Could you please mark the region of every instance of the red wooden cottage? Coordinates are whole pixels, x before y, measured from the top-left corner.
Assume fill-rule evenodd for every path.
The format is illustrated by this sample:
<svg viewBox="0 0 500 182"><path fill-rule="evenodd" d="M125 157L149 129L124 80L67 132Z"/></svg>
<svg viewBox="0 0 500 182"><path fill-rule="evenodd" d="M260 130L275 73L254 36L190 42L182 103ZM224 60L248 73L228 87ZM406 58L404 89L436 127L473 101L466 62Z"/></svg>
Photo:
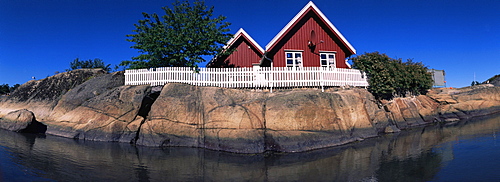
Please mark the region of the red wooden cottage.
<svg viewBox="0 0 500 182"><path fill-rule="evenodd" d="M230 56L214 58L206 67L223 67L218 65L230 65L233 67L250 67L257 62L262 66L287 67L325 67L348 68L351 66L347 63L347 58L352 55L356 54L356 50L352 46L338 30L318 8L313 2L309 2L271 41L266 45L266 51L259 52L259 45L241 29L235 34L235 38L228 42L227 47L238 47ZM259 59L255 58L260 55Z"/></svg>
<svg viewBox="0 0 500 182"><path fill-rule="evenodd" d="M232 39L230 39L226 45L225 50L234 51L229 55L216 57L210 61L207 65L207 67L219 67L217 68L226 67L252 67L252 64L258 64L260 60L264 53L264 49L257 44L252 37L250 37L241 27L234 35Z"/></svg>

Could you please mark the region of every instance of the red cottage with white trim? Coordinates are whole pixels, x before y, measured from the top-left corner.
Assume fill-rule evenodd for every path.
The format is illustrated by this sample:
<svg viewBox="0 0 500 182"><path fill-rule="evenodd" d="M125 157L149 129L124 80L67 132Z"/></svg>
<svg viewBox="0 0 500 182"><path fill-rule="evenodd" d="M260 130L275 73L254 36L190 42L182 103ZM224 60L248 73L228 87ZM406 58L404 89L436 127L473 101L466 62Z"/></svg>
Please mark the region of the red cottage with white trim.
<svg viewBox="0 0 500 182"><path fill-rule="evenodd" d="M266 50L262 55L260 60L256 60L255 57L259 46L250 36L240 29L233 39L237 39L241 37L249 39L246 44L237 44L237 41L229 41L227 45L231 47L237 46L236 51L231 54L227 59L214 58L206 67L214 67L222 63L236 67L250 67L257 62L262 66L287 67L325 67L350 68L346 58L357 53L353 47L337 29L316 6L313 2L309 2L266 46ZM245 48L255 50L251 51L244 50Z"/></svg>

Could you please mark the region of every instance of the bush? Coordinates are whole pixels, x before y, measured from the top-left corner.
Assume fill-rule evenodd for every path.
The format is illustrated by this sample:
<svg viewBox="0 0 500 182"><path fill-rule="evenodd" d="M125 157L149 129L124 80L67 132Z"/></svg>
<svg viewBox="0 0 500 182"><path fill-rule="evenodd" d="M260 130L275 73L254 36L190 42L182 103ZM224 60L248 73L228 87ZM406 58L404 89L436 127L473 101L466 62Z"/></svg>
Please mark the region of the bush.
<svg viewBox="0 0 500 182"><path fill-rule="evenodd" d="M416 96L416 95L425 94L432 86L433 82L432 77L427 71L427 67L419 62L413 62L412 58L404 62L400 59L394 59L389 57L385 54L381 54L377 52L367 53L350 59L354 63L353 68L359 69L367 73L368 81L370 85L368 89L377 99L391 99L395 97Z"/></svg>
<svg viewBox="0 0 500 182"><path fill-rule="evenodd" d="M0 95L2 95L7 94L12 92L20 86L20 84L15 84L14 86L10 87L9 84L4 84L0 85Z"/></svg>
<svg viewBox="0 0 500 182"><path fill-rule="evenodd" d="M77 69L88 68L101 68L107 72L111 71L110 64L106 65L103 61L103 60L97 58L93 60L89 59L90 60L81 60L78 58L77 58L71 62L70 63L70 68L68 71Z"/></svg>

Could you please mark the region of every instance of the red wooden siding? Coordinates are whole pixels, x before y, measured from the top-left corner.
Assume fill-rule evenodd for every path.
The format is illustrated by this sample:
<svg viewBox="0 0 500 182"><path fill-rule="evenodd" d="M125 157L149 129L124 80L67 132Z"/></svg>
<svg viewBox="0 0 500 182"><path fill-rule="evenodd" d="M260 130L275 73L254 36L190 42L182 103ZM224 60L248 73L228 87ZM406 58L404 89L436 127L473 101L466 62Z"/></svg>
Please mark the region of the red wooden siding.
<svg viewBox="0 0 500 182"><path fill-rule="evenodd" d="M244 34L241 34L236 41L231 44L229 48L235 48L234 52L228 56L223 56L216 59L213 63L209 63L208 67L252 67L252 64L259 63L262 56L262 53L254 46L252 44Z"/></svg>
<svg viewBox="0 0 500 182"><path fill-rule="evenodd" d="M226 60L232 64L234 64L234 67L252 67L253 62L254 63L259 63L260 60L262 55L255 47L251 46L251 43L246 39L239 39L232 45L238 45L234 51ZM244 36L243 34L242 37Z"/></svg>
<svg viewBox="0 0 500 182"><path fill-rule="evenodd" d="M290 50L303 50L303 67L320 67L320 61L319 52L336 52L335 59L336 57L336 67L341 68L348 68L344 59L352 54L347 47L343 44L341 40L315 12L312 8L307 12L280 38L268 51L268 57L272 59L274 67L282 67L286 66L285 57L285 51ZM313 50L308 46L308 42L311 37L311 32L313 29L315 33L315 42L316 46ZM323 41L323 43L319 42Z"/></svg>

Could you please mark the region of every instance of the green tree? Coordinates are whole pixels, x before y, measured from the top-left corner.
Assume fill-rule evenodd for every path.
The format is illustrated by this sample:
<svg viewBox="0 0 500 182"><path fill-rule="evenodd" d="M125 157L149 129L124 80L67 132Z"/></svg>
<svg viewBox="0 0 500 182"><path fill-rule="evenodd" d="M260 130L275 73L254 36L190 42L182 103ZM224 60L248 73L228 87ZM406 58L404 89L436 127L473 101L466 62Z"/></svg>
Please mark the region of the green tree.
<svg viewBox="0 0 500 182"><path fill-rule="evenodd" d="M431 75L427 71L427 67L419 62L413 62L412 58L404 62L400 59L394 59L389 57L385 54L381 54L377 52L367 53L350 59L354 62L353 68L359 69L367 73L368 81L370 85L368 89L374 96L380 99L391 99L394 97L400 97L424 94L431 88L433 83Z"/></svg>
<svg viewBox="0 0 500 182"><path fill-rule="evenodd" d="M479 85L481 84L477 81L472 81L471 86Z"/></svg>
<svg viewBox="0 0 500 182"><path fill-rule="evenodd" d="M369 86L368 90L375 96L378 98L388 98L392 97L392 93L395 93L396 91L394 87L396 77L391 76L389 68L392 68L385 65L390 62L391 58L384 54L380 54L377 52L373 53L367 53L350 59L353 61L353 68L362 70L367 73Z"/></svg>
<svg viewBox="0 0 500 182"><path fill-rule="evenodd" d="M9 84L4 84L0 85L0 95L4 95L10 93L11 93L21 85L19 84L15 84L14 86L10 87Z"/></svg>
<svg viewBox="0 0 500 182"><path fill-rule="evenodd" d="M96 58L92 60L93 59L85 60L80 60L78 57L71 62L70 63L70 69L68 70L72 70L84 68L101 68L106 71L108 72L111 71L110 64L108 64L106 65L103 60Z"/></svg>
<svg viewBox="0 0 500 182"><path fill-rule="evenodd" d="M9 88L10 93L14 92L20 85L21 84L15 84L15 85Z"/></svg>
<svg viewBox="0 0 500 182"><path fill-rule="evenodd" d="M123 61L120 65L129 67L134 69L139 68L164 67L197 67L196 63L204 62L203 56L213 56L222 51L224 44L233 36L228 33L230 23L223 21L227 18L221 15L212 19L214 6L208 8L203 1L196 1L191 4L187 1L182 2L176 1L172 8L166 7L162 7L166 14L161 17L155 13L151 14L143 13L144 19L135 24L136 30L132 30L135 34L126 35L131 38L126 40L135 43L131 48L138 49L141 54L131 59L135 61Z"/></svg>
<svg viewBox="0 0 500 182"><path fill-rule="evenodd" d="M4 84L0 85L0 95L4 95L5 94L10 93L10 89L8 88L10 88L8 84Z"/></svg>

